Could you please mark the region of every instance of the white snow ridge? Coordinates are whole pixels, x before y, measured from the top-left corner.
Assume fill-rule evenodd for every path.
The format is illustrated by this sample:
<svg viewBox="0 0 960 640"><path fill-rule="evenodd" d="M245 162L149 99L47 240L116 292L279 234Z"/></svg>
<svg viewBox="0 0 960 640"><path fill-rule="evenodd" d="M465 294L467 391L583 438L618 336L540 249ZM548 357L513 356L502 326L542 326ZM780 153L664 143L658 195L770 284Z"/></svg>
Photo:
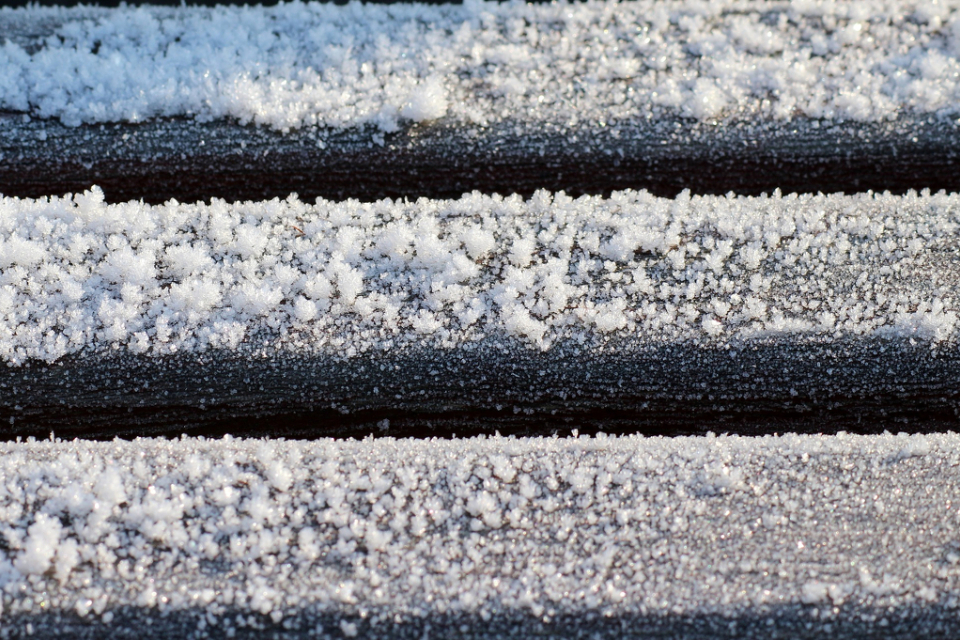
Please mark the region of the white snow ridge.
<svg viewBox="0 0 960 640"><path fill-rule="evenodd" d="M471 194L456 200L302 203L294 197L267 202L145 205L141 203L105 204L99 190L64 198L0 199L0 355L10 365L37 358L48 362L84 350L123 349L133 353L161 354L241 347L257 337L282 350L347 357L366 352L422 345L450 349L484 340L508 340L543 351L564 340L603 346L679 342L718 345L756 338L838 340L870 336L949 344L957 338L956 239L960 196L942 194L811 196L657 198L645 192L619 192L606 199L539 192L528 200Z"/></svg>
<svg viewBox="0 0 960 640"><path fill-rule="evenodd" d="M135 122L158 116L230 117L283 130L305 126L346 127L369 123L390 132L407 122L428 122L445 116L465 125L486 125L509 119L572 126L579 122L598 124L652 117L682 117L708 121L740 118L889 120L903 113L960 116L960 13L952 0L868 0L848 3L822 0L707 2L688 0L538 4L468 1L458 6L283 3L275 7L69 8L0 9L0 107L70 124L121 121ZM50 31L19 37L18 24L51 24Z"/></svg>
<svg viewBox="0 0 960 640"><path fill-rule="evenodd" d="M195 638L267 628L299 633L379 637L407 624L418 638L434 622L469 623L476 637L495 637L496 623L505 620L521 629L557 622L622 637L621 619L660 624L721 614L723 632L731 621L789 613L800 631L841 629L844 618L880 634L904 615L925 624L948 611L960 585L955 506L947 497L960 482L960 435L819 436L656 438L628 437L520 439L313 441L212 440L0 443L0 599L4 629L20 634L26 625L81 620L108 630L132 609L153 620L156 632L189 613Z"/></svg>

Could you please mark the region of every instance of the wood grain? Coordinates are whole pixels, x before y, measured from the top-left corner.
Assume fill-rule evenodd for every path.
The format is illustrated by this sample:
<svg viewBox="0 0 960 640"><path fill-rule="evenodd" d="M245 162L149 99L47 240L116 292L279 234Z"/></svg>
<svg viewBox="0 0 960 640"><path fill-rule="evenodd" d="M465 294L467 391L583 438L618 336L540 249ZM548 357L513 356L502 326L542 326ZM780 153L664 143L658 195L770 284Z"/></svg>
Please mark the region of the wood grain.
<svg viewBox="0 0 960 640"><path fill-rule="evenodd" d="M81 191L97 183L110 201L183 202L221 198L230 201L284 198L294 191L303 199L448 198L471 192L529 195L540 188L572 194L606 194L619 189L646 189L660 196L673 196L685 189L701 194L792 192L846 192L960 189L960 129L949 121L923 120L876 124L803 122L717 127L690 121L625 123L575 129L540 129L528 123L469 130L450 123L411 126L383 137L374 129L334 131L306 130L286 133L225 122L199 123L189 120L69 127L50 121L26 121L19 115L0 116L0 193L10 196L37 197Z"/></svg>

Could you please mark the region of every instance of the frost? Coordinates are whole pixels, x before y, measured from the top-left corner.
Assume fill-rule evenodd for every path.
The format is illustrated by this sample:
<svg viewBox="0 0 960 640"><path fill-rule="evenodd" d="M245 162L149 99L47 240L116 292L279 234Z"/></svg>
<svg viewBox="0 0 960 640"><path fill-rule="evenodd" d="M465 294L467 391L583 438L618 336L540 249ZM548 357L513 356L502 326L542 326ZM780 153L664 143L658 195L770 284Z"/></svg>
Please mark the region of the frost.
<svg viewBox="0 0 960 640"><path fill-rule="evenodd" d="M447 93L440 79L436 77L431 77L421 82L414 90L410 98L401 111L402 116L417 122L438 119L447 114L448 104Z"/></svg>
<svg viewBox="0 0 960 640"><path fill-rule="evenodd" d="M302 203L294 197L267 202L147 205L105 203L99 189L67 198L31 199L0 198L0 254L8 265L0 271L0 358L12 365L34 358L50 362L72 353L120 348L142 355L239 348L259 340L259 347L341 357L414 345L452 349L480 341L509 341L544 351L566 342L612 349L674 342L721 346L748 340L809 340L887 339L941 346L957 341L959 304L953 284L959 265L954 250L960 196L943 194L775 195L756 198L680 195L674 200L626 190L601 199L539 192L529 199L468 194L457 200Z"/></svg>
<svg viewBox="0 0 960 640"><path fill-rule="evenodd" d="M825 601L827 597L829 585L823 583L818 581L811 581L804 584L801 590L801 601L805 604L815 604Z"/></svg>
<svg viewBox="0 0 960 640"><path fill-rule="evenodd" d="M6 622L37 613L36 602L43 602L43 616L79 615L100 626L136 611L139 620L197 610L219 623L253 615L252 623L301 625L318 615L331 630L362 635L370 618L405 624L463 613L486 620L540 610L571 617L603 615L621 617L721 615L730 620L762 614L773 603L819 617L842 605L845 617L881 611L905 617L942 615L928 605L954 597L960 587L954 527L925 524L952 523L957 509L948 497L960 481L960 434L898 435L870 436L662 437L399 439L293 441L195 438L100 441L0 442L0 604Z"/></svg>
<svg viewBox="0 0 960 640"><path fill-rule="evenodd" d="M12 236L0 244L0 268L6 268L16 265L27 267L32 266L42 261L45 256L45 252L41 244L36 242L25 240L16 236Z"/></svg>
<svg viewBox="0 0 960 640"><path fill-rule="evenodd" d="M126 497L122 478L118 470L114 467L110 467L101 474L94 488L94 492L101 504L109 509L124 502Z"/></svg>
<svg viewBox="0 0 960 640"><path fill-rule="evenodd" d="M604 1L575 4L468 2L461 5L385 7L374 4L346 6L324 3L284 3L271 7L123 7L103 12L84 8L24 8L0 14L0 32L15 33L0 46L0 109L59 119L67 125L115 121L137 122L156 117L233 118L282 130L314 126L338 128L370 124L387 133L397 130L401 121L426 122L443 119L470 126L507 121L570 126L578 122L605 124L637 119L688 117L703 121L807 118L882 121L903 113L960 115L960 16L955 2L924 0L872 0L856 3L804 1L770 3L765 1L638 0L624 3ZM40 37L19 37L11 25L22 21L54 26Z"/></svg>
<svg viewBox="0 0 960 640"><path fill-rule="evenodd" d="M805 604L816 604L824 602L829 602L835 605L839 605L843 603L844 599L844 590L841 585L826 583L816 580L805 583L801 590L801 601Z"/></svg>
<svg viewBox="0 0 960 640"><path fill-rule="evenodd" d="M915 337L932 342L939 342L949 338L953 335L957 320L957 315L954 311L946 310L943 301L936 299L930 304L925 302L920 304L916 312L898 314L893 326L885 333L889 335L894 335L902 337Z"/></svg>
<svg viewBox="0 0 960 640"><path fill-rule="evenodd" d="M895 455L895 460L902 460L910 458L928 455L930 452L930 443L924 438L916 436L907 437L907 442L899 452Z"/></svg>
<svg viewBox="0 0 960 640"><path fill-rule="evenodd" d="M61 533L61 526L60 521L40 512L27 530L27 536L23 552L16 560L14 564L17 570L26 575L42 574L49 568L52 560L57 551Z"/></svg>

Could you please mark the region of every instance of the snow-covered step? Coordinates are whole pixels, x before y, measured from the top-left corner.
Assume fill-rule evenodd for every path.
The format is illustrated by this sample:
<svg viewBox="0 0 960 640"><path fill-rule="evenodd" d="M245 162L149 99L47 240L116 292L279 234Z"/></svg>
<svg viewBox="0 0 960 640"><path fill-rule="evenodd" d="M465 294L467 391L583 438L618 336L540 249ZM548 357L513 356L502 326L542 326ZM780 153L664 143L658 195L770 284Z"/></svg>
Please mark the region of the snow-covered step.
<svg viewBox="0 0 960 640"><path fill-rule="evenodd" d="M501 424L513 433L530 427L545 432L598 415L596 428L625 429L645 421L691 430L728 420L732 430L814 430L832 428L885 429L926 416L937 427L954 424L958 373L957 230L960 196L941 194L658 198L642 191L576 199L540 191L529 200L471 194L457 200L306 202L293 199L233 204L107 204L96 190L64 199L0 199L0 355L6 363L0 375L0 415L12 435L90 428L186 430L260 416L299 416L295 433L345 433L393 419L393 427L416 430L432 423L444 434L463 416L480 416L488 433Z"/></svg>
<svg viewBox="0 0 960 640"><path fill-rule="evenodd" d="M510 439L315 441L203 439L0 443L0 629L8 636L76 637L274 637L504 637L772 637L950 637L960 633L956 611L960 587L960 550L956 537L956 497L960 488L960 435L909 436L873 436Z"/></svg>

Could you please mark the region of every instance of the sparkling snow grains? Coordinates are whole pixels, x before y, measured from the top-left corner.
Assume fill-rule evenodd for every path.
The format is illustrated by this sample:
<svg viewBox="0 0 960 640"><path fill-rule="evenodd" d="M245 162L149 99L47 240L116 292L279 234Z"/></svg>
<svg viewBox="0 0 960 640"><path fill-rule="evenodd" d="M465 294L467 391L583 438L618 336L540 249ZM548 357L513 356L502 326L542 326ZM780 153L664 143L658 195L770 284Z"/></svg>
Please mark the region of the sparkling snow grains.
<svg viewBox="0 0 960 640"><path fill-rule="evenodd" d="M500 618L532 624L558 619L584 633L603 619L694 619L721 613L724 627L739 617L786 615L798 625L841 623L845 618L878 630L910 612L926 626L953 605L960 585L956 506L940 491L929 489L960 484L960 438L956 435L902 436L509 439L317 441L200 440L112 442L36 442L0 444L0 599L7 629L50 620L51 609L109 629L116 613L150 612L156 625L192 610L218 630L273 625L274 629L317 629L336 637L363 631L376 638L399 623L422 629L444 620L470 622L477 637Z"/></svg>
<svg viewBox="0 0 960 640"><path fill-rule="evenodd" d="M443 620L481 637L505 619L517 633L561 619L587 634L600 625L679 620L721 620L724 630L754 619L775 626L781 615L826 637L842 623L877 630L905 619L956 625L960 572L955 492L960 483L960 437L954 434L839 436L414 440L183 440L0 442L0 635L61 632L74 623L93 636L117 623L131 634L155 622L156 634L233 637L239 628L301 630L347 637L405 627L418 637ZM960 196L931 193L658 198L636 190L576 199L542 191L527 199L471 193L456 200L302 201L107 204L97 188L81 194L37 199L0 198L0 367L115 351L140 355L263 351L342 358L428 347L452 351L491 343L541 352L566 344L629 356L632 349L679 343L718 349L745 342L895 340L957 348ZM372 127L376 135L439 120L463 131L499 124L552 133L635 121L688 119L721 124L939 119L960 117L960 10L948 0L653 1L534 4L466 2L460 6L284 4L271 7L0 8L0 112L76 125L164 118L226 119L275 129ZM182 611L194 615L188 635L169 627Z"/></svg>
<svg viewBox="0 0 960 640"><path fill-rule="evenodd" d="M901 113L960 115L960 15L951 1L868 0L856 3L812 0L723 2L639 0L625 3L605 2L543 4L466 2L457 6L282 4L272 7L163 8L131 7L101 12L90 8L26 9L51 27L51 33L4 37L0 28L0 109L59 119L68 124L141 120L157 116L228 117L281 129L315 125L334 128L370 124L391 132L403 122L420 122L445 117L464 125L486 125L506 120L567 125L677 116L702 120L768 118L887 120ZM0 26L28 14L0 12Z"/></svg>
<svg viewBox="0 0 960 640"><path fill-rule="evenodd" d="M829 340L869 337L914 339L936 343L954 340L957 326L954 247L960 204L957 195L887 195L657 198L644 192L619 192L606 199L539 192L529 200L470 194L456 200L303 203L297 200L228 204L106 204L97 189L67 198L0 200L0 358L14 365L31 358L49 361L86 350L119 349L148 354L239 348L256 335L259 344L299 353L344 356L421 344L448 350L484 340L509 341L544 351L560 341L621 349L664 342L690 342L714 346L756 337Z"/></svg>

